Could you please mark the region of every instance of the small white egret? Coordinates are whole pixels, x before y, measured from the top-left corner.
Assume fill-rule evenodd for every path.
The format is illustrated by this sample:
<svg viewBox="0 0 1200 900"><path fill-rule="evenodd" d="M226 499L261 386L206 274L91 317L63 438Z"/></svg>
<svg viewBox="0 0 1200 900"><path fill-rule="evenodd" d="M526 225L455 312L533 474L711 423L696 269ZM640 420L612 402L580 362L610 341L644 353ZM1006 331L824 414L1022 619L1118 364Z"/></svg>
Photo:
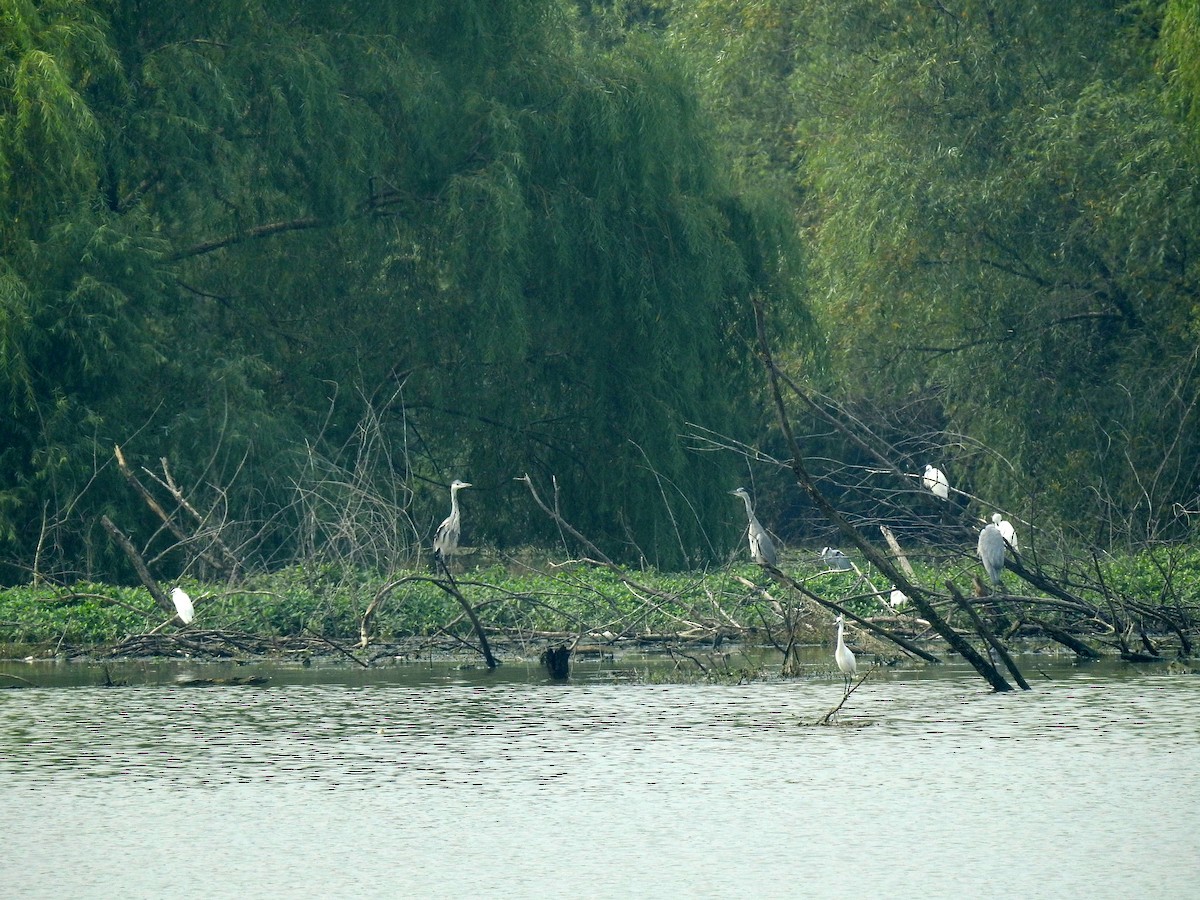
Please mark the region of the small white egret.
<svg viewBox="0 0 1200 900"><path fill-rule="evenodd" d="M451 500L451 511L449 515L437 528L433 541L435 561L448 568L448 560L456 552L461 532L461 519L457 497L457 493L460 489L472 487L470 483L456 479L450 484Z"/></svg>
<svg viewBox="0 0 1200 900"><path fill-rule="evenodd" d="M980 532L977 547L977 553L994 586L999 586L1005 558L1005 543L1000 531L995 524L987 524Z"/></svg>
<svg viewBox="0 0 1200 900"><path fill-rule="evenodd" d="M823 562L830 568L840 571L848 571L852 569L851 563L848 557L840 549L828 547L824 547L820 555Z"/></svg>
<svg viewBox="0 0 1200 900"><path fill-rule="evenodd" d="M997 512L992 515L992 521L997 527L1005 541L1007 541L1014 551L1019 551L1019 546L1014 527L1011 522L1003 518L1001 513Z"/></svg>
<svg viewBox="0 0 1200 900"><path fill-rule="evenodd" d="M889 606L893 609L898 609L907 604L909 598L900 589L893 587L889 596Z"/></svg>
<svg viewBox="0 0 1200 900"><path fill-rule="evenodd" d="M838 668L845 678L845 693L849 693L851 680L857 673L857 664L853 652L845 645L843 632L844 626L843 616L839 615L836 620L837 626L837 645L835 651L835 660Z"/></svg>
<svg viewBox="0 0 1200 900"><path fill-rule="evenodd" d="M927 463L923 477L923 483L925 487L937 496L944 500L948 499L949 489L948 481L944 473L939 469Z"/></svg>
<svg viewBox="0 0 1200 900"><path fill-rule="evenodd" d="M178 618L185 624L190 623L194 617L194 607L190 597L181 587L175 587L172 592L171 598L177 611Z"/></svg>
<svg viewBox="0 0 1200 900"><path fill-rule="evenodd" d="M754 562L760 565L777 566L778 556L773 543L769 536L755 515L749 493L742 486L728 493L739 497L744 501L748 518L748 539L751 557Z"/></svg>

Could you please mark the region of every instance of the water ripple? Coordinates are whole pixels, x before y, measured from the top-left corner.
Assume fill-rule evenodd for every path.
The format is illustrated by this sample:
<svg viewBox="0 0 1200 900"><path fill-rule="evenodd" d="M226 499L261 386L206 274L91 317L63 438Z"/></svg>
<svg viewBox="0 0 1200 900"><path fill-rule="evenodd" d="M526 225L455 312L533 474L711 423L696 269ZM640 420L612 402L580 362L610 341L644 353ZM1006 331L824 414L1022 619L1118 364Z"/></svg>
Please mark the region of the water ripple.
<svg viewBox="0 0 1200 900"><path fill-rule="evenodd" d="M841 722L871 727L811 727L840 696L840 683L827 679L730 686L498 682L459 678L440 683L286 684L277 687L185 689L164 683L125 688L33 689L0 693L0 796L11 814L0 880L21 896L111 895L114 884L127 896L269 894L450 897L483 892L525 897L568 885L589 896L828 896L851 889L864 894L1055 896L1065 890L1114 897L1130 873L1154 873L1156 897L1188 896L1200 877L1200 794L1194 774L1200 764L1200 679L1190 676L1115 677L1065 668L1027 694L992 695L964 674L886 675L870 681L852 698Z"/></svg>

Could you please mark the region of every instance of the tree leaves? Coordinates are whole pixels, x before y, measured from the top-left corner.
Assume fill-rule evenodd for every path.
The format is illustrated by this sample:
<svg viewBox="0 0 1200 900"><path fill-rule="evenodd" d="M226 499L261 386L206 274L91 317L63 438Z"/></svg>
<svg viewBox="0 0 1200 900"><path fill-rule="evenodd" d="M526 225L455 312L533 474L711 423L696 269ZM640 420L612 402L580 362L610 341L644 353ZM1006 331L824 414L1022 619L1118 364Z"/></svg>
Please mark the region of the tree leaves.
<svg viewBox="0 0 1200 900"><path fill-rule="evenodd" d="M397 450L385 478L443 481L460 474L489 487L474 499L476 537L521 542L548 532L497 489L527 469L559 475L580 527L664 564L711 548L702 509L725 509L731 461L696 466L679 444L685 421L748 434L756 425L744 303L751 291L793 292L794 245L767 202L747 199L723 174L690 80L675 56L651 41L598 47L583 39L568 5L549 0L287 5L233 1L176 8L137 3L2 7L15 27L3 55L6 84L25 77L0 125L7 206L3 322L5 395L33 405L1 446L16 453L8 483L62 477L50 518L61 566L82 555L89 511L127 505L118 485L95 477L113 442L135 458L169 456L177 470L209 483L214 503L272 520L272 558L286 557L293 494L316 441L343 448L368 426ZM34 535L38 491L28 491L29 506L11 532ZM676 502L699 511L679 518Z"/></svg>

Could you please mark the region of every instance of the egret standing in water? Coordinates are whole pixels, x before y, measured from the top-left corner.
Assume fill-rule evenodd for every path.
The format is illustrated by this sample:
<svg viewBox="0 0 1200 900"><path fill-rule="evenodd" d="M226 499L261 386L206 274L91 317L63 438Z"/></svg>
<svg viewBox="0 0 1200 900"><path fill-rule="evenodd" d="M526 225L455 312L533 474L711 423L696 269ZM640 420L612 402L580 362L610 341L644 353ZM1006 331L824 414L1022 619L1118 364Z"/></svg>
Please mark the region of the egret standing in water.
<svg viewBox="0 0 1200 900"><path fill-rule="evenodd" d="M948 481L944 473L939 469L927 463L923 476L923 483L925 487L941 499L946 500L948 499L949 488Z"/></svg>
<svg viewBox="0 0 1200 900"><path fill-rule="evenodd" d="M1011 522L1003 518L1001 513L997 512L992 515L992 521L997 527L1005 541L1011 546L1014 551L1019 551L1019 546L1014 527Z"/></svg>
<svg viewBox="0 0 1200 900"><path fill-rule="evenodd" d="M457 495L460 489L472 487L469 483L456 479L450 484L451 500L451 511L448 517L437 527L433 541L435 561L448 571L448 560L457 551L461 530L461 519Z"/></svg>
<svg viewBox="0 0 1200 900"><path fill-rule="evenodd" d="M181 587L175 587L172 592L171 597L177 611L177 614L182 623L187 624L194 618L194 607L190 597Z"/></svg>
<svg viewBox="0 0 1200 900"><path fill-rule="evenodd" d="M836 618L837 628L837 643L835 651L835 660L838 668L845 678L845 694L849 693L851 680L857 673L857 665L855 657L851 650L845 645L843 633L844 627L844 617L840 615Z"/></svg>
<svg viewBox="0 0 1200 900"><path fill-rule="evenodd" d="M751 557L754 562L761 565L777 566L778 558L774 545L766 531L761 525L754 512L750 496L742 486L728 493L742 499L745 504L749 523L748 530L748 539Z"/></svg>
<svg viewBox="0 0 1200 900"><path fill-rule="evenodd" d="M987 524L980 532L977 545L977 553L994 586L1000 586L1001 582L1000 577L1004 566L1005 552L1005 544L1004 539L998 527L994 524Z"/></svg>

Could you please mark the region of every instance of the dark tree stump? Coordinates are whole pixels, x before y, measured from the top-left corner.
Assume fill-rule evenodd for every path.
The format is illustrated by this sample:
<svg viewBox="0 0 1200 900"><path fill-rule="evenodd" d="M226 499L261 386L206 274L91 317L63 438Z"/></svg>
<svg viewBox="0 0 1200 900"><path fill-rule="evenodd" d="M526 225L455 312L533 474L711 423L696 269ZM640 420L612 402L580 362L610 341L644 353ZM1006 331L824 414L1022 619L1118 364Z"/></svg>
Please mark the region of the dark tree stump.
<svg viewBox="0 0 1200 900"><path fill-rule="evenodd" d="M556 648L548 648L541 654L540 661L548 671L551 678L558 680L564 680L569 678L569 666L571 653L570 648L565 645L561 645Z"/></svg>

